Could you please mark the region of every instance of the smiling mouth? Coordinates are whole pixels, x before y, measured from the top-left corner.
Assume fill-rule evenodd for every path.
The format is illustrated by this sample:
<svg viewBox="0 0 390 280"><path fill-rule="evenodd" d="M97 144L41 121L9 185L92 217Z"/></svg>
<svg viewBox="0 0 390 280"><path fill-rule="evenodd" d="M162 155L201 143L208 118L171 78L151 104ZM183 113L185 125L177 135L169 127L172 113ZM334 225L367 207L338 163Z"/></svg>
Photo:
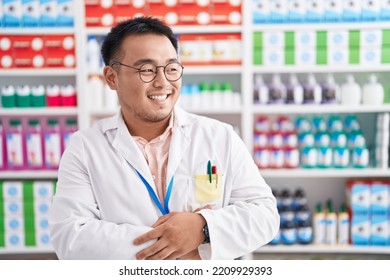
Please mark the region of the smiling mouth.
<svg viewBox="0 0 390 280"><path fill-rule="evenodd" d="M150 98L148 99L159 101L163 101L167 99L169 95L151 95L147 97Z"/></svg>

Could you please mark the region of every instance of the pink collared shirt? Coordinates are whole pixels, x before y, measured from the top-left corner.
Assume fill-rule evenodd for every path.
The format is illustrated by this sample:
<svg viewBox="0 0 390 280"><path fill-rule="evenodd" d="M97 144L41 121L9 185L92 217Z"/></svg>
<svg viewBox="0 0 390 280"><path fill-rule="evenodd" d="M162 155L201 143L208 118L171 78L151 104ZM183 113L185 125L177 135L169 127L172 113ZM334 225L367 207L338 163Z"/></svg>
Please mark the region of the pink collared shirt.
<svg viewBox="0 0 390 280"><path fill-rule="evenodd" d="M137 136L133 136L133 138L142 152L147 162L154 180L155 185L157 190L157 194L160 201L162 205L165 197L166 189L166 178L169 150L172 135L173 127L173 113L170 118L168 126L163 134L153 139L149 142L145 139L141 137Z"/></svg>

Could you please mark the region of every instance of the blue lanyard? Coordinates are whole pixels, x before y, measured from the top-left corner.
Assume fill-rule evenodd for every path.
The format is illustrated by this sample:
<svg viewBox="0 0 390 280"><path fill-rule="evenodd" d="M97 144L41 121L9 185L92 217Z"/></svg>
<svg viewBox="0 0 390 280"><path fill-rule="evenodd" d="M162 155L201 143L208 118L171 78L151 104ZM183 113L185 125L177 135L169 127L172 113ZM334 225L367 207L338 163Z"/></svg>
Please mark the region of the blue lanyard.
<svg viewBox="0 0 390 280"><path fill-rule="evenodd" d="M161 204L156 194L153 189L144 177L135 169L135 170L140 178L147 189L151 198L152 198L154 202L157 206L163 215L169 214L169 202L171 194L173 184L174 176L172 176L172 177L168 186L168 187L164 202L164 208Z"/></svg>

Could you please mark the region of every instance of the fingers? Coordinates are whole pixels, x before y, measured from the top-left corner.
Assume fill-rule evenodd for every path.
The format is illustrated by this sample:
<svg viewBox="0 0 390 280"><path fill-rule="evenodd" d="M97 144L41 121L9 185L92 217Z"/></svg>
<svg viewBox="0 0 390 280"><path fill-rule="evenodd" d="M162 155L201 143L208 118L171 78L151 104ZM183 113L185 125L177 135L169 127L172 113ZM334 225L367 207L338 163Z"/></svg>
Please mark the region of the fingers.
<svg viewBox="0 0 390 280"><path fill-rule="evenodd" d="M204 209L211 209L214 207L212 205L208 204L207 205L200 207L194 210L193 212L197 212Z"/></svg>
<svg viewBox="0 0 390 280"><path fill-rule="evenodd" d="M171 212L173 213L170 213L160 217L152 226L154 228L155 228L160 225L167 221L170 218L174 215L175 215L176 212Z"/></svg>
<svg viewBox="0 0 390 280"><path fill-rule="evenodd" d="M162 235L162 233L160 229L156 228L157 229L153 229L144 234L140 236L135 239L134 238L133 244L136 245L140 245L150 240L157 239Z"/></svg>
<svg viewBox="0 0 390 280"><path fill-rule="evenodd" d="M144 259L151 260L160 260L171 254L167 248L169 244L164 242L160 240L153 245L141 251L136 254L136 259L139 260L146 260Z"/></svg>

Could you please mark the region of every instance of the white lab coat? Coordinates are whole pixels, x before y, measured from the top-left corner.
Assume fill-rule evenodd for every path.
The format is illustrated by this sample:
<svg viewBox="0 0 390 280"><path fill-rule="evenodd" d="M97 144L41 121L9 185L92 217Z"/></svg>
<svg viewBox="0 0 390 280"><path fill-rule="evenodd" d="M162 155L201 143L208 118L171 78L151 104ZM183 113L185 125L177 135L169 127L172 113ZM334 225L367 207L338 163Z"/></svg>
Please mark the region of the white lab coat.
<svg viewBox="0 0 390 280"><path fill-rule="evenodd" d="M152 225L162 215L135 171L134 168L155 188L151 172L143 155L131 136L120 113L113 117L100 121L91 128L75 133L62 158L59 170L57 187L50 213L49 223L51 232L51 241L59 259L135 259L135 254L154 243L154 240L138 246L133 246L133 239L150 230ZM171 141L167 171L167 186L173 174L174 180L169 207L171 212L193 211L204 204L212 204L215 208L200 210L208 224L211 242L198 247L202 259L232 259L244 255L269 242L277 232L279 225L279 217L276 207L276 202L269 187L262 178L247 148L231 126L218 121L184 112L181 108L175 108L175 128ZM222 193L219 199L211 202L197 202L194 193L194 175L207 173L207 163L209 159L218 169L218 173L222 173Z"/></svg>

